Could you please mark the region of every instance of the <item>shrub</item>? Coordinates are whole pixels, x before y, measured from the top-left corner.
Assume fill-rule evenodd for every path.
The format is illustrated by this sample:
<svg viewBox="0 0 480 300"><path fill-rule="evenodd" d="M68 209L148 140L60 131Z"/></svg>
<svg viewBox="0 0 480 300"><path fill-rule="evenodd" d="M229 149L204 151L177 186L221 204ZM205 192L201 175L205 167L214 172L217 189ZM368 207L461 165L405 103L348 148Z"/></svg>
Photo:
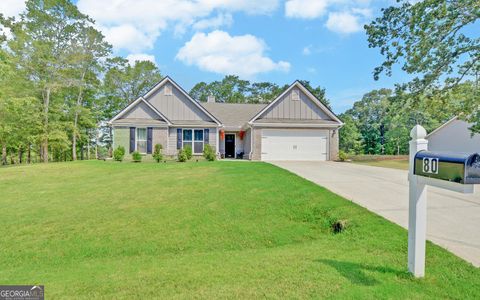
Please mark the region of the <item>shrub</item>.
<svg viewBox="0 0 480 300"><path fill-rule="evenodd" d="M177 158L179 162L185 162L189 159L188 158L184 150L185 149L180 149L178 152Z"/></svg>
<svg viewBox="0 0 480 300"><path fill-rule="evenodd" d="M184 151L188 160L190 160L191 159L193 155L192 151L192 147L190 146L186 146L185 148L184 146Z"/></svg>
<svg viewBox="0 0 480 300"><path fill-rule="evenodd" d="M123 161L125 153L125 148L121 146L120 146L115 149L113 154L114 158L115 161L119 161L119 162Z"/></svg>
<svg viewBox="0 0 480 300"><path fill-rule="evenodd" d="M132 154L132 158L134 162L141 162L142 158L142 156L138 151L134 151Z"/></svg>
<svg viewBox="0 0 480 300"><path fill-rule="evenodd" d="M158 164L163 158L162 150L163 148L161 144L155 144L154 149L153 155L152 155L154 159Z"/></svg>
<svg viewBox="0 0 480 300"><path fill-rule="evenodd" d="M342 161L342 162L347 160L348 158L348 157L347 153L341 150L339 152L339 160Z"/></svg>
<svg viewBox="0 0 480 300"><path fill-rule="evenodd" d="M204 147L203 155L206 160L210 161L214 161L216 160L216 156L215 152L211 146L212 145L206 144Z"/></svg>

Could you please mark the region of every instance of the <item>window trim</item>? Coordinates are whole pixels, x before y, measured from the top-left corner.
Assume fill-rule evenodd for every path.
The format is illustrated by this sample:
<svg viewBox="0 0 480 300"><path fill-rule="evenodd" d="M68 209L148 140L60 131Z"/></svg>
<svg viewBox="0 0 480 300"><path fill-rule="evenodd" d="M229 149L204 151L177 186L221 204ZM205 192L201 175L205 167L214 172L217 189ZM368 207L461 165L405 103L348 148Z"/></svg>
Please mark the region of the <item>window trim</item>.
<svg viewBox="0 0 480 300"><path fill-rule="evenodd" d="M135 151L138 151L138 140L139 142L138 135L138 131L139 129L143 129L145 130L145 134L146 138L145 140L141 140L141 141L145 141L145 152L141 152L139 153L145 155L147 154L147 150L148 144L147 146L148 140L148 131L147 127L136 127L135 134Z"/></svg>
<svg viewBox="0 0 480 300"><path fill-rule="evenodd" d="M192 131L192 136L191 134L192 140L190 141L186 141L192 143L192 154L196 155L200 155L203 154L203 150L205 149L205 128L182 128L182 149L184 149L184 131L188 130ZM202 152L197 153L196 151L195 153L194 144L196 142L202 142ZM195 130L201 131L202 133L203 139L200 141L195 141Z"/></svg>

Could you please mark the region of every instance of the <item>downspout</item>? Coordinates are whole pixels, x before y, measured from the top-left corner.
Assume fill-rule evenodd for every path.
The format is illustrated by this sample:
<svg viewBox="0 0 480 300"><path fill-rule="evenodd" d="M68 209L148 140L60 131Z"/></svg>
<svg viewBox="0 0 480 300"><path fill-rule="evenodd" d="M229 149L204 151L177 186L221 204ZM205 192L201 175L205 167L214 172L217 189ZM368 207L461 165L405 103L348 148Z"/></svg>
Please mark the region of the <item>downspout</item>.
<svg viewBox="0 0 480 300"><path fill-rule="evenodd" d="M253 146L253 140L254 136L253 127L251 123L249 123L250 131L251 131L250 136L250 145L251 143L250 147L249 160L252 160Z"/></svg>

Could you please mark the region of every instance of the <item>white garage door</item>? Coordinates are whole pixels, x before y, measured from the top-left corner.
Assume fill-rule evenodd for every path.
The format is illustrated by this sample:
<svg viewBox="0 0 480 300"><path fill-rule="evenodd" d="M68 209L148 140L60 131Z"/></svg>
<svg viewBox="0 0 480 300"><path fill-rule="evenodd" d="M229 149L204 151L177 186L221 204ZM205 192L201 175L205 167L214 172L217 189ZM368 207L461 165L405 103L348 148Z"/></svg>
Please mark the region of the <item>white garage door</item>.
<svg viewBox="0 0 480 300"><path fill-rule="evenodd" d="M298 130L276 129L262 129L262 151L261 160L310 160L323 161L327 160L327 143L328 131L322 130Z"/></svg>

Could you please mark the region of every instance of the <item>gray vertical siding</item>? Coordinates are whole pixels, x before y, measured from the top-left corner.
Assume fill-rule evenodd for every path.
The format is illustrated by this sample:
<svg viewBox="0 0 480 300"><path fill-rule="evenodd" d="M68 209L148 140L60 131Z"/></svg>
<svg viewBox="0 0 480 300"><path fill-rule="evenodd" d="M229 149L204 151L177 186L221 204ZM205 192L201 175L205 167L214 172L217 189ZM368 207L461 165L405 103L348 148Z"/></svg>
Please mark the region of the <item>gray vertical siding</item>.
<svg viewBox="0 0 480 300"><path fill-rule="evenodd" d="M170 84L172 88L173 95L168 96L164 94L165 85L161 87L153 94L146 100L155 107L159 111L163 113L168 119L172 121L179 120L195 120L214 121L199 108L189 99L185 95L185 94L176 88L168 82L165 84Z"/></svg>
<svg viewBox="0 0 480 300"><path fill-rule="evenodd" d="M136 119L161 120L163 121L160 116L156 113L149 107L143 102L139 102L121 117L120 119Z"/></svg>
<svg viewBox="0 0 480 300"><path fill-rule="evenodd" d="M261 116L261 119L291 119L314 120L331 120L331 118L319 107L314 103L300 90L300 100L292 100L292 91L290 91L286 94L280 99Z"/></svg>

